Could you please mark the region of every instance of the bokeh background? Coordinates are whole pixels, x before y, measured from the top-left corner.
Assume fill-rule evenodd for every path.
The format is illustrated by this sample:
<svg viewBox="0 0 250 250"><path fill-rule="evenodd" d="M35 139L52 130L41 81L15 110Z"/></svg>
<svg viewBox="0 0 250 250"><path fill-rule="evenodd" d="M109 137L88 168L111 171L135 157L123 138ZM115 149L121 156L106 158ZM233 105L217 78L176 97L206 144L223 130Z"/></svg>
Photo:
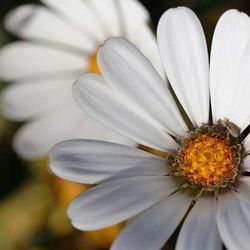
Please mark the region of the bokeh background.
<svg viewBox="0 0 250 250"><path fill-rule="evenodd" d="M13 150L11 145L13 136L15 132L21 124L16 123L12 123L4 119L0 113L0 250L51 250L103 250L108 249L113 239L119 231L122 225L115 226L106 230L94 232L80 232L72 228L66 215L66 208L70 200L80 192L88 187L63 181L55 177L49 173L47 165L47 159L42 159L35 162L30 162L24 161L17 156ZM214 28L219 16L226 10L232 8L236 8L250 14L250 0L192 0L187 1L169 0L140 0L150 12L152 19L152 27L155 31L159 19L162 13L169 8L176 6L187 6L193 9L199 17L205 30L208 44L210 45ZM5 32L3 25L3 20L8 11L17 6L27 3L39 3L39 1L31 0L27 1L21 0L2 0L0 4L0 47L12 41L18 39ZM166 249L172 249L175 241L174 235L166 246ZM0 82L0 92L9 83Z"/></svg>

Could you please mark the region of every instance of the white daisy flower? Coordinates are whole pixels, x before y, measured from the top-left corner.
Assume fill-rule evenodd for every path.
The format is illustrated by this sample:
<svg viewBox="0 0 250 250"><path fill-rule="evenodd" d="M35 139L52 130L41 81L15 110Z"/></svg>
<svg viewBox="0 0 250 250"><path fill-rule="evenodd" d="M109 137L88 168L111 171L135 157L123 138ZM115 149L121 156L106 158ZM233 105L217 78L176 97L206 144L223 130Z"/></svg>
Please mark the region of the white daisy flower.
<svg viewBox="0 0 250 250"><path fill-rule="evenodd" d="M222 249L222 241L229 250L249 250L250 220L250 177L247 176L250 171L250 136L243 138L242 133L250 122L249 102L250 62L250 21L248 16L235 10L229 10L219 19L214 35L212 44L210 66L209 62L205 37L200 22L192 11L184 7L179 7L166 12L161 19L158 28L158 43L161 57L168 77L176 95L193 125L188 129L166 85L152 66L140 52L127 41L116 38L107 41L98 51L98 62L103 77L92 74L85 74L75 85L73 90L76 100L81 108L88 111L99 121L125 136L145 145L168 152L167 158L161 158L128 146L92 140L75 140L59 143L51 152L51 168L57 175L72 181L99 184L76 198L69 207L68 214L74 226L82 230L94 230L112 225L136 216L122 231L112 246L111 250L151 250L160 249L176 229L179 224L183 222L176 245L177 250Z"/></svg>
<svg viewBox="0 0 250 250"><path fill-rule="evenodd" d="M12 33L21 37L25 41L18 41L4 47L0 53L0 75L1 79L15 82L6 89L1 98L3 113L10 119L17 121L29 121L18 132L14 140L14 146L16 150L23 158L32 160L46 155L54 144L65 139L82 138L90 138L102 140L108 140L133 145L134 143L103 127L89 118L86 114L83 115L79 108L75 104L71 95L71 85L83 72L100 72L96 63L96 53L98 48L104 41L112 36L121 36L133 42L145 53L159 71L162 69L155 39L148 26L149 14L141 4L135 0L70 0L41 0L46 6L30 5L24 5L10 12L5 21L5 27Z"/></svg>

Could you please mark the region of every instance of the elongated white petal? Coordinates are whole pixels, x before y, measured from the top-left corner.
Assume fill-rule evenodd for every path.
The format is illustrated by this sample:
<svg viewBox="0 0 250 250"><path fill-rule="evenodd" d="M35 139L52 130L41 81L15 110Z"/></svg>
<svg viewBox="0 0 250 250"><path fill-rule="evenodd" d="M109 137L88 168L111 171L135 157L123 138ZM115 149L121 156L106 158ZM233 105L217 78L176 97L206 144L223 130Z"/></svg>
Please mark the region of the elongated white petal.
<svg viewBox="0 0 250 250"><path fill-rule="evenodd" d="M147 10L136 0L116 0L118 1L110 0L91 0L95 8L94 12L99 13L99 18L104 21L101 23L105 24L105 29L112 33L106 37L119 36L124 37L130 41L135 45L143 52L158 71L161 75L165 77L165 74L161 62L156 41L155 37L152 31L148 26L149 18L149 14ZM137 36L139 32L140 36Z"/></svg>
<svg viewBox="0 0 250 250"><path fill-rule="evenodd" d="M109 0L104 0L106 1L100 0L92 0L88 2L91 5L93 13L95 13L96 17L99 21L101 26L107 37L116 36L123 36L122 32L121 15L124 13L119 12L118 5L119 5L119 1Z"/></svg>
<svg viewBox="0 0 250 250"><path fill-rule="evenodd" d="M223 116L228 118L238 126L243 131L250 123L250 114L247 107L250 107L250 88L249 84L250 78L249 74L250 62L250 42L248 42L246 46L243 54L241 58L241 61L238 66L237 75L236 80L232 86L233 87L227 86L227 94L228 92L227 99L228 104L221 101L221 105L225 105L229 108L228 113ZM249 34L250 32L250 26L249 28Z"/></svg>
<svg viewBox="0 0 250 250"><path fill-rule="evenodd" d="M44 114L50 113L62 107L66 103L74 102L71 96L71 88L74 78L65 77L62 79L55 79L43 80L41 79L29 81L14 83L8 87L4 89L1 95L1 108L4 115L13 120L19 121L23 121L31 118L40 116Z"/></svg>
<svg viewBox="0 0 250 250"><path fill-rule="evenodd" d="M164 244L168 239L174 231L187 211L190 204L190 198L184 194L179 193L171 196L168 198L158 203L158 204L147 210L132 222L125 227L120 234L116 239L113 244L110 250L137 250L142 249L144 250L161 249Z"/></svg>
<svg viewBox="0 0 250 250"><path fill-rule="evenodd" d="M247 151L245 152L250 152L250 133L244 140L243 142L245 150Z"/></svg>
<svg viewBox="0 0 250 250"><path fill-rule="evenodd" d="M17 152L21 156L26 159L33 160L37 158L46 156L49 151L53 145L62 140L67 139L74 138L77 133L74 133L74 131L79 128L76 127L77 121L81 116L76 106L75 108L70 111L65 109L58 111L56 115L51 115L47 117L43 117L37 120L35 120L24 125L20 128L15 136L14 141L14 147Z"/></svg>
<svg viewBox="0 0 250 250"><path fill-rule="evenodd" d="M141 110L153 118L161 127L164 130L175 135L184 135L187 129L175 103L166 85L157 72L145 57L141 54L139 50L127 41L120 38L114 38L107 41L101 48L98 53L98 63L103 76L111 86L115 88L121 95L128 99L127 103L132 103L138 107Z"/></svg>
<svg viewBox="0 0 250 250"><path fill-rule="evenodd" d="M250 171L250 155L249 155L245 157L243 161L243 169L246 171Z"/></svg>
<svg viewBox="0 0 250 250"><path fill-rule="evenodd" d="M5 20L5 26L7 30L23 38L47 42L54 44L58 46L66 46L73 49L77 49L84 52L92 52L96 50L96 45L87 37L89 36L84 36L73 27L60 17L50 10L46 8L33 5L24 5L11 11L7 16Z"/></svg>
<svg viewBox="0 0 250 250"><path fill-rule="evenodd" d="M241 83L236 80L240 67L240 62L247 42L250 36L250 24L249 17L245 14L236 10L230 10L222 15L216 27L212 43L210 69L210 80L211 100L213 116L214 121L226 117L231 118L231 104L235 105L238 109L237 112L244 108L238 105L237 100L235 100L235 96L238 85ZM238 125L238 120L231 120Z"/></svg>
<svg viewBox="0 0 250 250"><path fill-rule="evenodd" d="M222 250L222 245L217 227L216 220L216 209L217 209L214 197L207 197L209 196L203 198L199 198L187 217L182 227L177 241L176 250L184 250L188 249L203 250Z"/></svg>
<svg viewBox="0 0 250 250"><path fill-rule="evenodd" d="M166 79L166 74L162 64L155 36L152 31L148 26L141 26L141 25L137 28L135 27L131 28L131 32L133 32L133 36L132 36L130 41L146 56L151 63L161 76L164 79ZM138 33L140 33L140 36L138 36Z"/></svg>
<svg viewBox="0 0 250 250"><path fill-rule="evenodd" d="M149 14L145 7L138 1L136 0L130 0L126 1L120 0L118 1L117 2L117 11L120 15L120 20L122 27L122 33L128 38L132 40L134 38L135 32L134 34L134 29L141 27L146 25L146 24L149 20Z"/></svg>
<svg viewBox="0 0 250 250"><path fill-rule="evenodd" d="M234 192L227 192L219 197L219 201L217 215L217 221L219 232L225 245L229 249L234 249L249 250L250 221L249 213L250 209L250 202L243 198L238 194Z"/></svg>
<svg viewBox="0 0 250 250"><path fill-rule="evenodd" d="M67 20L77 28L83 34L89 37L93 37L93 41L96 39L101 41L105 39L105 34L103 29L102 24L98 19L96 13L91 9L91 5L90 1L73 0L67 1L69 0L42 0L43 4L44 3L54 10L62 15L63 18Z"/></svg>
<svg viewBox="0 0 250 250"><path fill-rule="evenodd" d="M103 136L95 137L96 136L92 137L87 136L87 134L81 138L92 139L96 139L105 141L112 142L120 144L127 145L133 147L138 147L138 143L135 142L135 141L128 138L120 135L113 131L104 127L99 123L96 122L92 119L88 117L95 125L95 126L98 125L98 127L102 127L102 128L104 131L102 135ZM91 123L89 127L91 128ZM86 118L85 116L84 121Z"/></svg>
<svg viewBox="0 0 250 250"><path fill-rule="evenodd" d="M146 175L147 167L148 165L152 169L151 174L154 171L163 175L166 171L166 163L164 159L154 157L150 154L140 150L120 144L91 140L71 140L73 141L68 141L57 144L52 150L50 154L50 167L54 173L61 177L71 181L94 184L101 181L123 170L127 169L129 170L127 175L132 176L136 174L133 170L128 169L129 168L137 166L141 167L141 172L136 175ZM126 174L122 172L123 176ZM144 171L144 166L145 168L145 174Z"/></svg>
<svg viewBox="0 0 250 250"><path fill-rule="evenodd" d="M238 190L238 194L245 198L246 200L250 202L250 177L248 176L241 176L239 182L239 186L237 190Z"/></svg>
<svg viewBox="0 0 250 250"><path fill-rule="evenodd" d="M161 18L158 27L157 36L160 53L167 75L174 90L178 98L194 125L198 126L205 122L208 122L209 110L209 74L208 57L205 37L200 23L198 19L190 9L183 7L179 7L177 8L168 10Z"/></svg>
<svg viewBox="0 0 250 250"><path fill-rule="evenodd" d="M99 76L92 74L84 74L76 83L73 88L73 94L80 108L87 111L89 115L105 126L110 128L124 136L126 136L139 143L162 150L171 150L176 149L177 145L175 141L165 132L159 128L153 123L151 118L145 115L138 110L136 106L126 102L126 100L115 91Z"/></svg>
<svg viewBox="0 0 250 250"><path fill-rule="evenodd" d="M20 80L20 78L36 77L40 77L45 78L49 76L55 76L76 73L80 74L84 68L88 67L88 61L83 57L72 54L40 45L27 42L16 42L11 44L4 47L0 52L0 78L7 80Z"/></svg>
<svg viewBox="0 0 250 250"><path fill-rule="evenodd" d="M161 158L151 157L149 157L140 162L136 164L132 164L132 167L129 168L116 173L112 176L104 181L108 181L117 179L143 175L144 176L166 176L169 172L167 168L167 161Z"/></svg>
<svg viewBox="0 0 250 250"><path fill-rule="evenodd" d="M95 230L112 225L127 219L137 214L150 207L162 199L175 190L176 186L169 177L134 177L115 180L99 185L80 195L72 202L68 210L68 214L72 221L72 224L77 228L83 230Z"/></svg>

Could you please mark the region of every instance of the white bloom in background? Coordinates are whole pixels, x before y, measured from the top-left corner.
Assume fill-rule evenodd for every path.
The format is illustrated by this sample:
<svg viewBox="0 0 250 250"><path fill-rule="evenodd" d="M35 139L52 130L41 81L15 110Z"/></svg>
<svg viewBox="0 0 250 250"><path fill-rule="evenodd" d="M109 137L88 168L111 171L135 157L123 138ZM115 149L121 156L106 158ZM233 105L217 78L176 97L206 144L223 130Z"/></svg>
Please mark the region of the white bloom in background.
<svg viewBox="0 0 250 250"><path fill-rule="evenodd" d="M160 70L160 60L155 39L148 26L149 14L141 4L135 0L41 0L46 6L34 5L24 5L10 12L5 21L5 26L7 30L21 37L25 41L18 41L4 47L0 52L0 79L15 82L5 90L1 98L2 112L10 119L17 121L28 121L18 132L14 140L14 146L16 150L24 159L35 159L46 155L53 145L62 140L77 138L90 138L132 144L134 143L106 129L83 114L74 102L71 93L71 85L83 72L100 72L96 63L96 51L102 45L104 41L113 36L121 36L133 42L144 52L155 66Z"/></svg>
<svg viewBox="0 0 250 250"><path fill-rule="evenodd" d="M123 135L145 145L168 152L168 157L164 159L128 146L92 140L75 140L63 142L54 147L51 153L51 169L58 175L71 181L100 184L75 198L69 208L68 214L76 228L83 230L93 230L109 226L135 216L134 220L125 227L113 244L112 250L153 250L160 249L175 230L180 222L184 219L177 242L176 250L216 250L222 248L222 241L229 250L249 250L250 220L250 177L245 173L250 172L250 136L243 138L241 134L250 122L250 40L250 21L248 16L235 10L228 11L219 19L213 38L211 53L210 68L205 38L200 22L192 11L183 7L168 10L161 18L158 29L158 42L161 57L171 84L179 100L193 125L194 129L188 129L166 85L161 79L159 75L145 58L133 45L122 39L114 38L106 42L98 51L98 61L103 77L92 74L86 74L74 85L73 92L80 107L90 112L94 118ZM209 102L212 107L211 113L212 121L209 121Z"/></svg>

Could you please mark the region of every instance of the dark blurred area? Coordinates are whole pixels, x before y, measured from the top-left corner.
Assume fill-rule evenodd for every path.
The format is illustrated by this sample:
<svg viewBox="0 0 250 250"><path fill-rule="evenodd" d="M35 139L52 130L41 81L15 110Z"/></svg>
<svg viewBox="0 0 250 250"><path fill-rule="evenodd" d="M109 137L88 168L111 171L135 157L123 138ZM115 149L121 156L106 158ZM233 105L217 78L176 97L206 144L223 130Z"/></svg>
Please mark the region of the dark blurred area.
<svg viewBox="0 0 250 250"><path fill-rule="evenodd" d="M102 232L86 233L78 232L71 227L66 215L66 208L71 198L71 194L67 193L71 184L66 184L65 190L58 192L58 187L62 184L54 179L49 172L47 167L46 160L42 160L34 163L21 160L15 153L12 148L12 138L20 124L12 123L4 119L0 113L0 250L20 250L24 249L35 250L42 250L46 249L57 250L72 249L70 250L81 249L85 250L98 249L103 250L108 249L113 238L119 230L120 226L115 227ZM208 44L210 45L214 28L218 19L222 13L228 9L235 8L250 14L250 1L246 0L178 0L141 0L151 14L153 27L156 31L157 24L161 15L169 8L179 6L186 6L193 9L199 17L205 30ZM3 20L8 11L20 5L30 3L39 3L39 1L25 0L1 0L0 17L0 46L17 39L6 32L3 27ZM0 92L7 83L0 83ZM76 189L81 190L87 188L79 185ZM53 197L57 196L57 202Z"/></svg>

